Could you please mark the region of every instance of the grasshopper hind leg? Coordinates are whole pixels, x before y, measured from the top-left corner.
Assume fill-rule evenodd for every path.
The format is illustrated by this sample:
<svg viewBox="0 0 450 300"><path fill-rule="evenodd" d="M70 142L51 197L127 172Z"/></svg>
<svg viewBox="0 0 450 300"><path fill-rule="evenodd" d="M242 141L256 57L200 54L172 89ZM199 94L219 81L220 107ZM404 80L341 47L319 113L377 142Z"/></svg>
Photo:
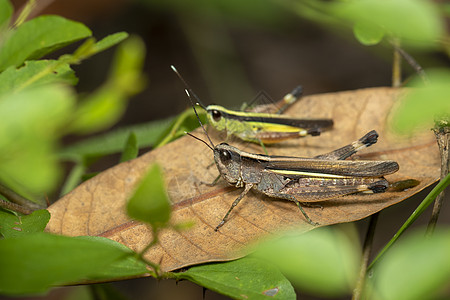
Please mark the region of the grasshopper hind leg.
<svg viewBox="0 0 450 300"><path fill-rule="evenodd" d="M352 142L352 143L331 152L313 157L317 159L334 160L344 160L357 152L370 146L376 143L378 139L378 133L374 130L372 130L356 141Z"/></svg>
<svg viewBox="0 0 450 300"><path fill-rule="evenodd" d="M304 210L301 203L293 196L292 195L279 193L272 196L274 197L291 201L293 201L297 206L298 207L308 223L311 225L315 226L320 225L319 223L312 221L312 220Z"/></svg>

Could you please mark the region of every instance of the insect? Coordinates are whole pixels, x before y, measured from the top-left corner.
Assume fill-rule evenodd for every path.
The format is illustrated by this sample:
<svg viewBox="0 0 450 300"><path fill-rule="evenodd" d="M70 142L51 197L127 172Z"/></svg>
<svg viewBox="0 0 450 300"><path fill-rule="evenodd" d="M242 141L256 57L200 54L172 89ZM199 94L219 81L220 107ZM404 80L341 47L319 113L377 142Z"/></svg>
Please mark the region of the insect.
<svg viewBox="0 0 450 300"><path fill-rule="evenodd" d="M274 110L272 108L272 113L266 112L261 112L261 110L267 110L268 105L257 107L252 111L236 111L228 109L218 105L210 105L206 106L202 105L195 94L191 90L186 82L177 71L174 66L171 66L173 70L185 85L187 90L197 99L197 104L201 106L207 113L207 117L210 124L217 130L226 132L228 136L235 136L245 141L263 144L271 144L294 138L304 137L309 135L314 136L318 136L324 131L330 130L333 126L333 120L329 119L302 119L292 118L280 115L283 111L302 96L302 86L296 87L293 91L289 93L279 102L281 107Z"/></svg>
<svg viewBox="0 0 450 300"><path fill-rule="evenodd" d="M243 151L226 143L222 143L215 146L212 142L203 126L193 105L194 110L210 144L192 135L195 138L203 142L213 151L215 163L222 178L230 184L245 190L237 197L215 230L216 231L225 224L233 210L251 189L255 190L270 197L292 201L296 204L308 223L316 225L303 210L302 204L332 199L342 196L362 192L382 193L389 187L389 183L383 176L396 172L400 168L396 161L362 161L344 160L358 151L372 145L378 141L378 133L373 130L365 134L362 138L334 151L311 158L307 158L284 156L272 156L260 154L255 154ZM185 90L189 98L193 102L188 90Z"/></svg>

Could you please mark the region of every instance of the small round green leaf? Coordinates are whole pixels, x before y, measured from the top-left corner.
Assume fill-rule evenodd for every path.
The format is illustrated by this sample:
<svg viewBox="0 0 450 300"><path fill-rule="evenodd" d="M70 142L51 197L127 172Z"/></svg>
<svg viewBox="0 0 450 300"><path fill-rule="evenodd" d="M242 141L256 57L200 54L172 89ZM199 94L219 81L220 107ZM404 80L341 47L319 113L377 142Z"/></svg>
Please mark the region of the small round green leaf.
<svg viewBox="0 0 450 300"><path fill-rule="evenodd" d="M359 22L354 25L353 30L355 36L358 40L361 43L368 46L378 44L383 38L385 33L383 29L381 27L374 25L370 25L367 23Z"/></svg>

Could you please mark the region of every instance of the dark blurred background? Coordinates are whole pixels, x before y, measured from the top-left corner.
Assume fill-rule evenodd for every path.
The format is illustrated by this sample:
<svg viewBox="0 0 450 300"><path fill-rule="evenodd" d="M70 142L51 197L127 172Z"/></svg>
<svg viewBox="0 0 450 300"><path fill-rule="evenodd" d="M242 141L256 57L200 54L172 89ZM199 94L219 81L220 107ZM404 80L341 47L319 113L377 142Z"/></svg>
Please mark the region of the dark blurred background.
<svg viewBox="0 0 450 300"><path fill-rule="evenodd" d="M252 100L260 91L264 91L274 99L279 99L299 84L303 85L305 95L380 86L389 86L391 82L392 49L386 44L369 47L359 44L353 36L350 28L329 27L302 16L302 12L296 11L289 1L236 1L128 0L67 0L61 1L42 0L37 2L37 14L57 14L86 24L98 40L117 31L124 31L141 37L145 42L147 49L145 72L148 78L147 88L130 101L127 112L117 127L145 122L178 114L189 106L182 85L169 66L174 64L205 104L215 103L237 108L243 102ZM113 285L130 299L224 299L228 299L209 290L204 294L203 288L192 283L169 280L158 281L149 278L120 282ZM385 210L381 214L375 240L375 249L380 249L398 229L427 193L423 193L417 197ZM80 80L77 88L80 93L92 91L104 81L115 49L111 49L97 55L80 65L73 66ZM86 287L55 288L48 296L25 299L86 299ZM439 53L412 53L424 67L448 65L448 60ZM367 219L356 223L363 237L367 226ZM403 78L413 75L413 71L405 62ZM450 223L450 214L444 206L447 215L441 215L442 223ZM426 224L431 210L419 219L419 224ZM300 299L317 299L306 295L300 291L296 291ZM12 1L17 8L21 7L26 1Z"/></svg>

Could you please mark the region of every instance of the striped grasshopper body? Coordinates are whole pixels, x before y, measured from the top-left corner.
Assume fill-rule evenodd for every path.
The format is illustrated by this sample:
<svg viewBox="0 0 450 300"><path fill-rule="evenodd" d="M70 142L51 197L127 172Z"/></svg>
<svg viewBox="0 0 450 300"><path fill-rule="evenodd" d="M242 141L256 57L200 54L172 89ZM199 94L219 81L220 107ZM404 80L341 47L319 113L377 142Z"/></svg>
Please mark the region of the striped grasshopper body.
<svg viewBox="0 0 450 300"><path fill-rule="evenodd" d="M210 124L217 130L226 132L228 136L235 136L245 141L263 144L271 144L294 138L304 137L309 135L314 136L320 135L321 132L329 130L333 127L333 120L329 119L297 119L279 115L284 112L288 107L300 99L303 87L299 86L285 96L275 105L264 105L258 106L250 111L236 111L230 110L218 105L211 105L207 106L201 105L199 100L179 73L174 66L170 66L184 84L187 91L191 93L197 100L197 104L201 106L207 113L207 117Z"/></svg>
<svg viewBox="0 0 450 300"><path fill-rule="evenodd" d="M309 223L316 225L303 210L301 204L327 200L346 195L362 192L370 192L375 193L384 192L390 184L383 176L396 172L400 168L395 161L361 161L343 160L356 152L377 142L378 135L375 131L371 131L362 138L348 145L329 153L311 158L306 158L282 156L272 156L248 153L224 143L218 145L213 148L215 162L220 174L229 184L244 188L243 192L239 195L215 230L224 225L233 209L248 192L251 188L270 197L293 201L299 208Z"/></svg>
<svg viewBox="0 0 450 300"><path fill-rule="evenodd" d="M278 102L283 106L272 112L261 112L261 107L257 107L252 111L236 111L230 110L218 105L211 105L202 108L206 110L209 123L217 130L222 131L226 131L227 136L232 135L249 142L271 144L294 138L304 137L309 135L314 136L320 135L321 132L329 130L333 127L333 121L330 119L297 119L279 115L289 106L297 101L301 96L302 89L300 85ZM266 110L269 106L267 105L262 107Z"/></svg>

